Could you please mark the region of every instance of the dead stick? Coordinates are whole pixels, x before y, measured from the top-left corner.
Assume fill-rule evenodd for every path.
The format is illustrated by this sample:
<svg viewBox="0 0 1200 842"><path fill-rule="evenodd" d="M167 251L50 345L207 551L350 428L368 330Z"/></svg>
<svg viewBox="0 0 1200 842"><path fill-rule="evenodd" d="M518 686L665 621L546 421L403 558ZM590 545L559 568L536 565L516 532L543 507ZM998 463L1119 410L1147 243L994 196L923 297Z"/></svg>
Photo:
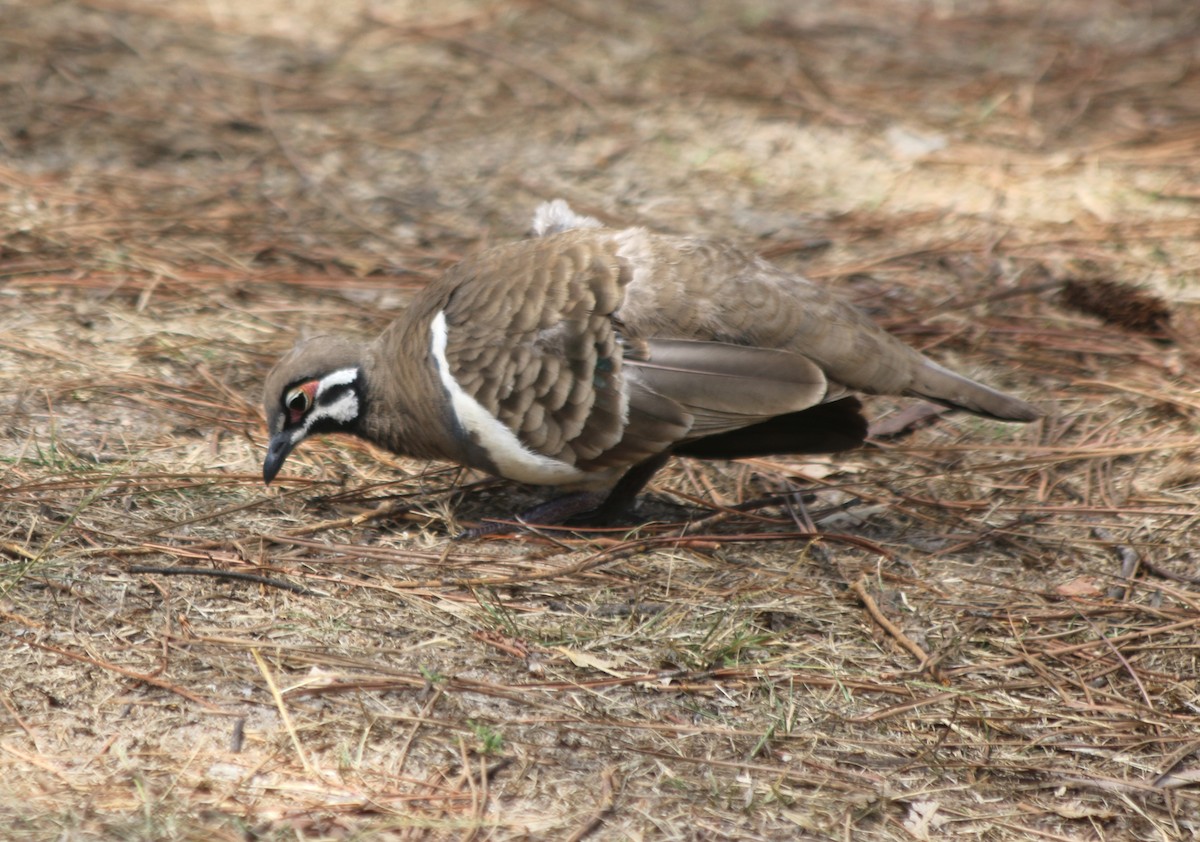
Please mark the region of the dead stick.
<svg viewBox="0 0 1200 842"><path fill-rule="evenodd" d="M135 565L128 568L131 574L152 574L175 575L204 576L250 582L281 589L308 596L319 595L317 592L296 584L282 580L251 573L194 567L176 567Z"/></svg>
<svg viewBox="0 0 1200 842"><path fill-rule="evenodd" d="M930 656L893 623L885 617L875 601L868 593L865 584L865 575L851 585L853 590L869 613L874 621L896 640L899 644L919 660L919 668L923 668L930 660Z"/></svg>

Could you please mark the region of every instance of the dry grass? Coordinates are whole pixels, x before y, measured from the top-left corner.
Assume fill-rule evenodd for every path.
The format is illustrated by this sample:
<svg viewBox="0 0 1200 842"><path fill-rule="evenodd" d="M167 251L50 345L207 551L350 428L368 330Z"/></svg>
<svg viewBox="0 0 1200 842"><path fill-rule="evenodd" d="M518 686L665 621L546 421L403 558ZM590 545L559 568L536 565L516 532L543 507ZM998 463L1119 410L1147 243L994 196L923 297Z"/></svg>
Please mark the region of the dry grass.
<svg viewBox="0 0 1200 842"><path fill-rule="evenodd" d="M0 818L11 839L460 839L1196 839L1200 834L1200 462L1197 458L1200 123L1195 4L1095 2L844 3L618 4L564 0L368 5L36 0L0 7L0 359L9 388L0 393ZM259 385L272 360L302 332L374 332L426 279L485 242L521 236L533 205L556 195L611 221L734 237L847 293L899 333L946 362L1037 400L1051 417L1024 429L949 414L919 422L877 399L878 446L833 460L674 464L643 502L644 527L581 535L557 532L464 544L447 539L460 523L520 508L530 492L486 482L460 498L458 471L395 459L348 440L313 441L294 456L280 490L262 490Z"/></svg>

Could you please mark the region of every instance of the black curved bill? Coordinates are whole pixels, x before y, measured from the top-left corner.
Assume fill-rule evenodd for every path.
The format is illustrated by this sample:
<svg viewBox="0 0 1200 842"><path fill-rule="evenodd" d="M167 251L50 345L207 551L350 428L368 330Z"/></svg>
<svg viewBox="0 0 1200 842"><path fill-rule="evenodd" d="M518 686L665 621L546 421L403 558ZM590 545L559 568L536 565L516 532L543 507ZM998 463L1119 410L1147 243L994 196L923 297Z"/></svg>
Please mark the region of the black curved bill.
<svg viewBox="0 0 1200 842"><path fill-rule="evenodd" d="M264 483L269 485L278 473L294 446L291 433L282 430L271 438L263 465L263 473Z"/></svg>

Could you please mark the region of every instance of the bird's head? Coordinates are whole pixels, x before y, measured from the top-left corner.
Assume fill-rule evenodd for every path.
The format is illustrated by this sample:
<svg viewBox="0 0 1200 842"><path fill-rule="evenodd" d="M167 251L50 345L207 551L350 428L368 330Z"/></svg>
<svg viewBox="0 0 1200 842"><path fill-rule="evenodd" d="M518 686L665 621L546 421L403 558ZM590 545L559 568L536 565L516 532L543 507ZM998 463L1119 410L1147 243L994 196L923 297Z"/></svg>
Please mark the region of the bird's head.
<svg viewBox="0 0 1200 842"><path fill-rule="evenodd" d="M299 343L278 362L267 377L264 390L264 405L270 439L263 467L263 480L268 484L274 479L290 452L309 435L334 432L357 433L365 406L365 385L363 369L363 348L362 344L326 336L318 336Z"/></svg>

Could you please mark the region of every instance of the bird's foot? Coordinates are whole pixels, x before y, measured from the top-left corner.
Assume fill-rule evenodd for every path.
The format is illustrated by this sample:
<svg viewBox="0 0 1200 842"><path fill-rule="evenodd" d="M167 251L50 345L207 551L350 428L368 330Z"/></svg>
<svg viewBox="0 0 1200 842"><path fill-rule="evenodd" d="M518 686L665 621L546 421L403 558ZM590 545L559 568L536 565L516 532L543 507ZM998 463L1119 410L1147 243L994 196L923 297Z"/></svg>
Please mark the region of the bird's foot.
<svg viewBox="0 0 1200 842"><path fill-rule="evenodd" d="M598 519L602 522L622 513L624 509L613 512L605 492L584 491L566 494L541 503L517 515L511 520L486 520L478 526L467 529L457 535L456 540L471 540L491 535L506 534L524 529L534 529L539 526L557 526L583 515L588 523L594 523Z"/></svg>

